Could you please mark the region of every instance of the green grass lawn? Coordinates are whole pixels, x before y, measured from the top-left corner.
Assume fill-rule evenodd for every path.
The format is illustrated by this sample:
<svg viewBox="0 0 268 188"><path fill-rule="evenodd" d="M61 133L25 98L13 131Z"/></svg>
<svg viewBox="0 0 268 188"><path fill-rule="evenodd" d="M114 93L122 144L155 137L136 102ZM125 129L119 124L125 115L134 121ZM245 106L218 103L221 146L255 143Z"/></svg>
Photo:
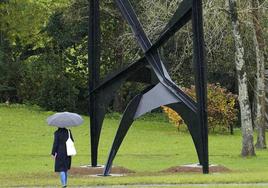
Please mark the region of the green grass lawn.
<svg viewBox="0 0 268 188"><path fill-rule="evenodd" d="M125 139L114 161L114 165L121 166L135 171L137 173L123 177L107 177L75 176L70 177L69 185L98 185L123 184L186 183L241 183L268 182L268 150L256 151L257 157L247 158L241 158L239 154L241 149L241 138L240 131L236 130L234 135L209 135L209 153L210 163L222 165L234 171L230 173L215 173L206 175L195 173L163 174L157 172L176 165L193 163L197 163L197 156L191 139L188 133L183 133L179 132L170 124L157 118L145 118L145 120L139 120L135 122ZM22 106L8 106L0 105L0 145L1 149L0 162L0 186L44 186L59 185L59 178L53 171L53 161L50 156L53 139L53 133L57 128L47 126L45 119L53 113ZM78 154L73 159L72 167L77 167L83 165L90 164L89 118L84 116L85 121L83 125L72 129ZM119 119L107 118L104 123L99 148L99 164L105 164L111 144L118 126Z"/></svg>

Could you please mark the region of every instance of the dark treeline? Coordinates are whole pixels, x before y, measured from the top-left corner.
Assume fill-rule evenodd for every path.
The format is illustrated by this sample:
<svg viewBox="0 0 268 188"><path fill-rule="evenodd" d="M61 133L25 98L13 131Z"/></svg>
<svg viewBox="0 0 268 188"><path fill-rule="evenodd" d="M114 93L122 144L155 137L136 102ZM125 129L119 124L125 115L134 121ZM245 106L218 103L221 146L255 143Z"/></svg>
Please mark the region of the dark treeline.
<svg viewBox="0 0 268 188"><path fill-rule="evenodd" d="M88 0L77 0L41 1L26 0L22 1L6 0L0 2L0 102L23 103L37 104L46 109L58 111L74 111L87 114L88 108L88 75L87 60ZM205 0L204 5L204 17L205 35L208 69L208 79L210 83L219 83L230 91L236 94L236 82L234 58L234 45L229 17L225 1L213 1ZM121 16L112 0L101 1L101 68L101 78L104 79L107 74L124 66L140 57L141 52L128 26ZM173 78L180 86L189 87L194 81L192 66L191 24L188 24L164 45L160 52L167 63ZM146 0L140 1L131 0L148 35L154 42L177 7L179 2L174 0L163 1L159 0L155 1ZM239 13L241 18L241 28L245 50L245 59L249 77L250 95L253 96L255 70L256 70L252 33L252 27L249 23L248 8L247 2L241 0ZM137 83L127 83L119 90L109 110L122 112L128 101L144 86ZM266 32L268 25L266 14L263 10L261 24ZM264 0L259 6L264 10L267 5ZM267 31L264 37L267 42Z"/></svg>

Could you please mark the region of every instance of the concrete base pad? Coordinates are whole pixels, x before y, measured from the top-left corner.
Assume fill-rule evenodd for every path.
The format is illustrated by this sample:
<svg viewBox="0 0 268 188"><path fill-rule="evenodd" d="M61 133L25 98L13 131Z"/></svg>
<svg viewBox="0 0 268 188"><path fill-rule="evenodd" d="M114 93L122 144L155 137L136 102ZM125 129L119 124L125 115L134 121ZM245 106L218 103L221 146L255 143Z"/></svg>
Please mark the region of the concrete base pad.
<svg viewBox="0 0 268 188"><path fill-rule="evenodd" d="M110 174L106 176L105 176L102 174L98 174L94 175L89 175L92 177L121 177L126 175L124 174Z"/></svg>
<svg viewBox="0 0 268 188"><path fill-rule="evenodd" d="M93 175L97 176L98 175L102 175L104 171L104 165L98 165L97 167L93 167L90 165L83 165L79 167L72 167L69 172L70 172L71 175ZM134 171L132 171L123 167L115 166L114 165L111 169L111 176L123 176L123 174L134 173Z"/></svg>
<svg viewBox="0 0 268 188"><path fill-rule="evenodd" d="M171 167L167 169L160 171L162 173L178 173L195 172L202 173L202 165L198 164L184 164L186 165L174 166L176 167ZM231 170L223 166L214 164L210 164L212 165L209 165L209 173L229 172L231 171Z"/></svg>

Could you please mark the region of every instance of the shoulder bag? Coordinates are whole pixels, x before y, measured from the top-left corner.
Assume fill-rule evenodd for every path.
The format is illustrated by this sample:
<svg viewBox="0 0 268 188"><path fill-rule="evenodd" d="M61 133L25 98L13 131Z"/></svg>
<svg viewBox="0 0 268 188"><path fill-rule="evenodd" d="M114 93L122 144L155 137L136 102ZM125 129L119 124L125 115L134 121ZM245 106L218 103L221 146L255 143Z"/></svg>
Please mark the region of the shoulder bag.
<svg viewBox="0 0 268 188"><path fill-rule="evenodd" d="M74 144L74 143L71 138L70 136L70 132L68 128L68 138L66 142L67 155L69 156L73 156L76 155L76 150Z"/></svg>

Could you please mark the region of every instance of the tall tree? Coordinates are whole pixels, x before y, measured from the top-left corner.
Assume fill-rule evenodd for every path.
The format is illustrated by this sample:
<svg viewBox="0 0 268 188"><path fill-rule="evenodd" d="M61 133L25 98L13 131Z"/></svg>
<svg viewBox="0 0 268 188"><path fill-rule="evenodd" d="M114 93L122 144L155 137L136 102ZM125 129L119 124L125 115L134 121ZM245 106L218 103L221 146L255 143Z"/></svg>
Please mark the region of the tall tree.
<svg viewBox="0 0 268 188"><path fill-rule="evenodd" d="M51 1L41 1L25 0L23 1L9 0L0 1L0 68L1 72L0 81L0 90L5 91L7 96L3 99L0 95L0 100L10 100L16 102L22 102L24 98L20 96L20 90L22 78L22 69L24 69L23 62L32 56L37 56L46 51L49 47L49 38L43 30L44 27L49 17L57 7L62 6L67 3L68 0L60 0L55 3Z"/></svg>
<svg viewBox="0 0 268 188"><path fill-rule="evenodd" d="M265 66L265 55L264 57L265 49L265 44L266 46L263 36L262 27L260 23L259 5L259 1L257 0L251 0L252 17L253 35L253 39L255 48L256 56L256 83L254 95L255 102L254 119L254 123L257 129L258 134L257 135L257 140L256 145L255 143L256 148L262 149L266 149L265 128L265 82L264 84L265 78L265 72L264 74Z"/></svg>
<svg viewBox="0 0 268 188"><path fill-rule="evenodd" d="M247 83L248 82L247 77L246 68L245 70L244 49L240 33L239 27L239 23L237 9L237 1L235 0L229 0L229 8L232 27L232 31L235 45L235 61L237 77L238 85L238 90L239 94L238 97L241 115L242 142L242 148L241 155L244 156L251 156L255 155L255 153L253 141L253 130L251 114Z"/></svg>

